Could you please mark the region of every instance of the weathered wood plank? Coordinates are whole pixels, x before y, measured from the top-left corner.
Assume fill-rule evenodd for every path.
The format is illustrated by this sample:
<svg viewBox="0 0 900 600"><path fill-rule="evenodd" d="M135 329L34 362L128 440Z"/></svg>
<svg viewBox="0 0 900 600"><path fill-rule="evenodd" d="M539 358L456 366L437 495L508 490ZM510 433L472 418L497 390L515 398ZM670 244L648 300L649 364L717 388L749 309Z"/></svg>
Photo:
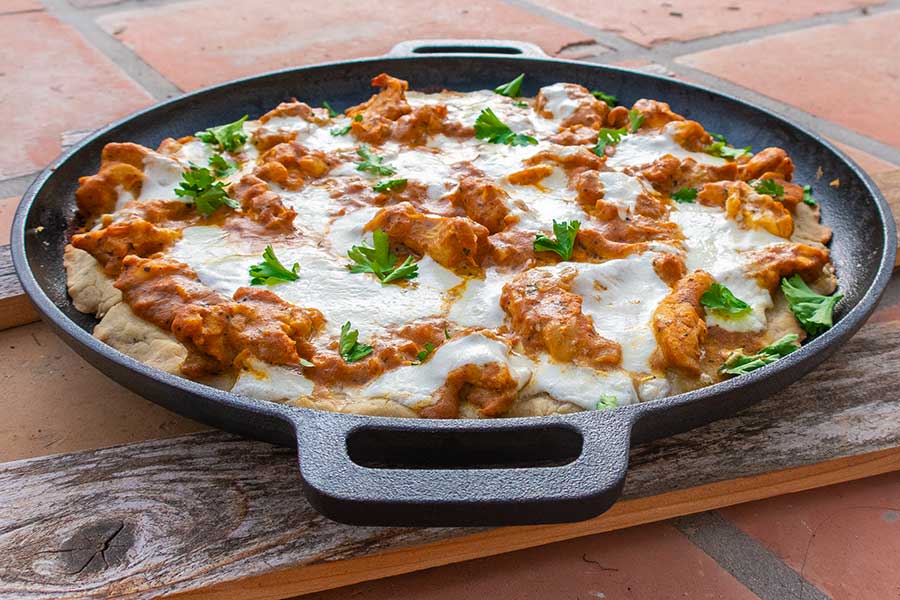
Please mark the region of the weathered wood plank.
<svg viewBox="0 0 900 600"><path fill-rule="evenodd" d="M808 377L739 416L634 449L623 503L605 516L581 524L492 530L373 528L350 527L330 522L316 513L302 498L293 452L215 432L53 457L44 457L0 465L0 598L152 598L167 593L197 593L211 585L222 597L275 598L504 551L771 495L888 471L900 467L896 449L900 443L900 319L893 285L887 302L842 352ZM794 469L779 475L772 471Z"/></svg>
<svg viewBox="0 0 900 600"><path fill-rule="evenodd" d="M2 245L0 249L0 330L36 321L39 317L36 311L27 297L22 290L12 264L9 245Z"/></svg>

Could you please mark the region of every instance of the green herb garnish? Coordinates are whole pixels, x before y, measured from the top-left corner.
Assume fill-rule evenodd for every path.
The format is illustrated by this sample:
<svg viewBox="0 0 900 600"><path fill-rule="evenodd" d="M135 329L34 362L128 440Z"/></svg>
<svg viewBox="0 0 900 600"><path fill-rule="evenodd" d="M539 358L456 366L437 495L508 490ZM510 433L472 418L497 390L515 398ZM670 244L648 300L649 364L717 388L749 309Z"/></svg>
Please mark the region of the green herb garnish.
<svg viewBox="0 0 900 600"><path fill-rule="evenodd" d="M179 187L174 190L175 194L180 197L190 197L197 211L204 215L209 215L221 206L226 205L232 208L240 208L240 204L229 197L222 182L216 181L214 175L206 168L192 166L183 173Z"/></svg>
<svg viewBox="0 0 900 600"><path fill-rule="evenodd" d="M541 233L538 233L533 243L533 248L535 252L544 251L552 251L556 253L564 260L569 260L571 257L576 236L580 226L580 222L575 220L568 222L563 222L557 223L554 219L553 224L553 230L556 240L550 238Z"/></svg>
<svg viewBox="0 0 900 600"><path fill-rule="evenodd" d="M812 206L816 206L817 204L811 192L811 185L803 185L803 202L808 205Z"/></svg>
<svg viewBox="0 0 900 600"><path fill-rule="evenodd" d="M356 170L370 173L375 175L388 176L395 174L396 170L389 166L383 164L383 157L371 153L368 147L364 145L357 148L357 153L363 160L357 164Z"/></svg>
<svg viewBox="0 0 900 600"><path fill-rule="evenodd" d="M721 372L733 375L742 375L774 362L800 348L797 334L788 334L753 355L747 356L740 352L735 352L731 354L720 368Z"/></svg>
<svg viewBox="0 0 900 600"><path fill-rule="evenodd" d="M698 195L698 190L695 188L685 187L678 190L672 194L672 199L678 203L693 203L696 199Z"/></svg>
<svg viewBox="0 0 900 600"><path fill-rule="evenodd" d="M605 149L607 146L616 144L620 142L622 137L628 133L625 128L613 129L601 128L598 133L598 140L592 151L598 156L603 157L605 156Z"/></svg>
<svg viewBox="0 0 900 600"><path fill-rule="evenodd" d="M636 109L632 109L628 111L629 123L629 129L630 133L635 133L641 126L645 120L645 116Z"/></svg>
<svg viewBox="0 0 900 600"><path fill-rule="evenodd" d="M234 122L220 126L209 128L201 132L195 134L197 138L206 143L217 147L219 150L232 152L240 148L247 141L247 137L243 132L243 125L249 116L245 114L242 118Z"/></svg>
<svg viewBox="0 0 900 600"><path fill-rule="evenodd" d="M237 163L232 161L227 160L219 154L213 154L209 160L209 166L213 168L215 175L220 178L225 177L237 171L238 167Z"/></svg>
<svg viewBox="0 0 900 600"><path fill-rule="evenodd" d="M741 149L733 148L727 145L726 141L717 141L704 148L704 152L715 156L732 160L744 155L752 153L752 146L748 146Z"/></svg>
<svg viewBox="0 0 900 600"><path fill-rule="evenodd" d="M768 195L778 200L782 200L784 196L784 188L781 184L776 183L774 179L762 179L754 182L753 189L760 194Z"/></svg>
<svg viewBox="0 0 900 600"><path fill-rule="evenodd" d="M263 262L249 267L249 273L251 277L250 285L273 285L289 281L296 281L299 277L298 273L299 263L295 262L291 270L288 270L277 258L271 245L267 245L263 253Z"/></svg>
<svg viewBox="0 0 900 600"><path fill-rule="evenodd" d="M335 118L341 114L334 110L328 101L322 101L322 107L326 109L330 118Z"/></svg>
<svg viewBox="0 0 900 600"><path fill-rule="evenodd" d="M606 103L610 107L615 107L618 103L618 99L616 96L597 90L592 90L590 93L596 98Z"/></svg>
<svg viewBox="0 0 900 600"><path fill-rule="evenodd" d="M302 366L307 367L315 367L314 363L308 360L301 357L299 360L299 362Z"/></svg>
<svg viewBox="0 0 900 600"><path fill-rule="evenodd" d="M407 183L407 179L391 179L379 183L374 185L373 188L374 191L382 193L397 189L403 189Z"/></svg>
<svg viewBox="0 0 900 600"><path fill-rule="evenodd" d="M335 137L345 135L351 130L352 122L345 126L338 128L334 128L330 130L330 134ZM363 118L361 114L357 114L352 120L354 122L360 122Z"/></svg>
<svg viewBox="0 0 900 600"><path fill-rule="evenodd" d="M411 364L415 365L422 364L431 354L435 348L431 343L426 343L424 348L425 349L417 353L417 359L419 359Z"/></svg>
<svg viewBox="0 0 900 600"><path fill-rule="evenodd" d="M715 140L722 143L727 144L727 140L724 135L712 132L707 131L708 135L709 135Z"/></svg>
<svg viewBox="0 0 900 600"><path fill-rule="evenodd" d="M372 346L360 344L358 342L358 330L350 330L352 324L348 321L342 327L339 342L339 352L342 357L348 363L356 362L372 353L373 349Z"/></svg>
<svg viewBox="0 0 900 600"><path fill-rule="evenodd" d="M495 88L494 92L500 95L512 98L519 97L521 86L525 76L525 74L523 73L511 81Z"/></svg>
<svg viewBox="0 0 900 600"><path fill-rule="evenodd" d="M718 283L713 283L707 291L702 294L700 302L704 307L720 316L731 318L744 315L752 311L751 306L745 302L739 299L725 286Z"/></svg>
<svg viewBox="0 0 900 600"><path fill-rule="evenodd" d="M373 247L368 247L364 245L353 246L347 255L355 264L347 265L351 273L373 273L383 284L402 279L414 279L418 274L418 266L413 260L412 256L408 256L400 265L396 267L397 257L390 250L390 244L388 236L380 229L376 229L373 233Z"/></svg>
<svg viewBox="0 0 900 600"><path fill-rule="evenodd" d="M521 101L516 101L512 103L514 106L522 108L529 108L530 106L527 102Z"/></svg>
<svg viewBox="0 0 900 600"><path fill-rule="evenodd" d="M783 278L781 282L781 288L795 316L805 331L812 336L819 335L833 326L833 310L838 301L843 298L843 294L834 294L830 296L823 296L812 291L797 274L789 278Z"/></svg>
<svg viewBox="0 0 900 600"><path fill-rule="evenodd" d="M514 133L511 129L498 118L491 108L486 108L482 110L477 119L474 126L476 138L482 140L497 144L505 144L515 146L523 146L531 144L537 144L537 140L529 135Z"/></svg>
<svg viewBox="0 0 900 600"><path fill-rule="evenodd" d="M618 405L618 400L616 396L609 394L602 394L600 398L595 407L596 410L602 410L616 408Z"/></svg>

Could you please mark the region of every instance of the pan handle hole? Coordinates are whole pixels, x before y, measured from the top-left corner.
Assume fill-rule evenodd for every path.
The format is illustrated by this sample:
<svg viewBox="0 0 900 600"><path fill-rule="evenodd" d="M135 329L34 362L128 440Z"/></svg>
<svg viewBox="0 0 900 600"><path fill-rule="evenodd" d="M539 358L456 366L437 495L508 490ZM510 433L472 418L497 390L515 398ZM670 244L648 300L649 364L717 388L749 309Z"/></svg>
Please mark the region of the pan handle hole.
<svg viewBox="0 0 900 600"><path fill-rule="evenodd" d="M513 55L518 55L523 53L522 49L505 46L477 46L455 45L443 45L439 46L424 46L416 47L411 51L415 54L443 54L466 53Z"/></svg>
<svg viewBox="0 0 900 600"><path fill-rule="evenodd" d="M370 468L397 469L480 469L554 467L571 463L581 454L583 439L577 430L567 427L554 425L537 428L492 430L488 429L420 430L392 429L365 427L352 431L347 438L347 454L355 464Z"/></svg>

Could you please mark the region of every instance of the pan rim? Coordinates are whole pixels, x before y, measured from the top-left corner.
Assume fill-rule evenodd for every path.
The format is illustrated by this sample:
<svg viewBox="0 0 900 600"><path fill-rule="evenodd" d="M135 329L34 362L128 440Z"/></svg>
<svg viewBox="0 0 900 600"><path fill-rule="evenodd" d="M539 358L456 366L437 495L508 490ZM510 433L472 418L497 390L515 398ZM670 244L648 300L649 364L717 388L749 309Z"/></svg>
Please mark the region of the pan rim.
<svg viewBox="0 0 900 600"><path fill-rule="evenodd" d="M513 61L525 63L548 63L625 74L701 92L736 103L807 136L839 158L861 182L880 219L883 247L875 275L860 299L830 330L803 345L799 350L772 364L748 374L685 393L622 407L616 410L629 411L632 419L675 407L687 407L725 394L752 393L761 382L782 377L795 381L828 356L827 350L836 350L861 327L874 310L890 279L897 250L896 225L887 201L867 173L830 141L764 107L708 87L621 67L569 60L518 55L489 55L481 53L453 53L410 56L376 56L281 69L236 79L199 89L158 103L124 117L88 136L63 153L38 175L23 195L13 219L10 247L14 266L23 289L44 319L60 333L68 344L93 353L126 369L186 393L201 397L237 410L267 414L291 421L292 416L308 409L237 395L150 367L124 354L95 338L66 315L50 298L38 282L31 269L26 251L26 222L38 194L57 168L77 155L84 147L111 131L136 119L206 95L227 90L231 87L298 72L333 68L376 61L415 62L437 61L451 57L485 61ZM429 420L336 413L336 416L369 420L378 423L414 423L427 428ZM457 419L453 421L485 427L498 420L506 424L549 418L535 416L494 419ZM788 373L799 369L799 376ZM554 421L568 417L553 416Z"/></svg>

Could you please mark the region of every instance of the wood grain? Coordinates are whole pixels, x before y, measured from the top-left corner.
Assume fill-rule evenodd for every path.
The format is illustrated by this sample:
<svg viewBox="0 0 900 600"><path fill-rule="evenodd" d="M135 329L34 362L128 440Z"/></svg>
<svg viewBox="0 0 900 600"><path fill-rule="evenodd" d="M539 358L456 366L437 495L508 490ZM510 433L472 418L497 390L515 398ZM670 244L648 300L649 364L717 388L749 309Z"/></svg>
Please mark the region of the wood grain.
<svg viewBox="0 0 900 600"><path fill-rule="evenodd" d="M278 598L645 522L894 470L900 466L900 395L890 392L900 386L900 313L893 304L900 284L892 286L886 303L838 356L780 394L733 418L633 449L623 502L598 519L577 524L491 530L368 528L339 525L319 516L303 499L292 450L281 449L216 432L59 456L30 459L0 465L0 598L152 598L166 593L233 598Z"/></svg>
<svg viewBox="0 0 900 600"><path fill-rule="evenodd" d="M0 330L36 321L39 317L31 302L23 292L12 265L9 245L2 245L0 249Z"/></svg>

